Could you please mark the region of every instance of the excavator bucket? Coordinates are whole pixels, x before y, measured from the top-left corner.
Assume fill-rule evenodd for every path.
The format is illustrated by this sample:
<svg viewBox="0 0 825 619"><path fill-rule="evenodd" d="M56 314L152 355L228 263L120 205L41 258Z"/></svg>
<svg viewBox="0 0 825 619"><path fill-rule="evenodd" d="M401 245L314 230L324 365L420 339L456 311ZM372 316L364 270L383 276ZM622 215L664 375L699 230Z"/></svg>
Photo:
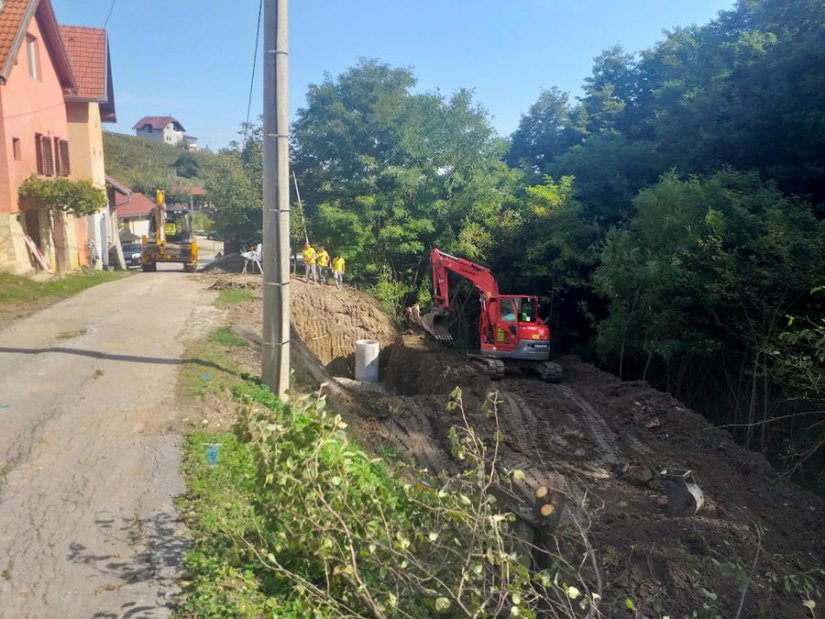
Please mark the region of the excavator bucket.
<svg viewBox="0 0 825 619"><path fill-rule="evenodd" d="M667 515L671 517L683 517L695 515L702 507L704 502L704 497L690 470L663 470L659 475L663 482L667 496Z"/></svg>
<svg viewBox="0 0 825 619"><path fill-rule="evenodd" d="M450 341L453 339L448 330L448 312L435 310L420 316L420 325L437 340L442 341Z"/></svg>

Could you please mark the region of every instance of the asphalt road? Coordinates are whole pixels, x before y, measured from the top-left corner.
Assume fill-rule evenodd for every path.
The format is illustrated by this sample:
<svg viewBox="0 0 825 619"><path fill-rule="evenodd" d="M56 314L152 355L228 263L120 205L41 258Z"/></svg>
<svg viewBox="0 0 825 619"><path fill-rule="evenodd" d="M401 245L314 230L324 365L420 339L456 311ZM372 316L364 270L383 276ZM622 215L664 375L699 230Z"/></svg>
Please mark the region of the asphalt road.
<svg viewBox="0 0 825 619"><path fill-rule="evenodd" d="M142 273L86 291L0 331L0 617L169 617L168 603L175 589L186 541L176 517L173 498L183 491L179 468L179 438L161 432L174 407L176 373L182 362L185 338L199 336L197 325L212 309L202 283L170 264L153 273Z"/></svg>

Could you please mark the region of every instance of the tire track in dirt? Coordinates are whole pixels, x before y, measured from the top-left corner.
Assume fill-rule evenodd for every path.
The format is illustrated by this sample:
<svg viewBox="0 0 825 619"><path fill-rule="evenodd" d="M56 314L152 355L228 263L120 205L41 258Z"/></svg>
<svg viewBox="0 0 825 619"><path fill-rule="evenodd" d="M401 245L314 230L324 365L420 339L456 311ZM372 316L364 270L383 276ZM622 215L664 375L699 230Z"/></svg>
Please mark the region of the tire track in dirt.
<svg viewBox="0 0 825 619"><path fill-rule="evenodd" d="M445 466L443 450L437 448L432 439L439 434L430 421L430 416L434 403L431 398L409 396L394 398L391 408L391 416L384 425L388 432L388 437L399 447L401 451L414 457L419 467L425 468L432 472L437 472Z"/></svg>
<svg viewBox="0 0 825 619"><path fill-rule="evenodd" d="M619 460L618 443L616 435L612 432L605 421L590 404L578 395L570 386L562 384L550 385L556 391L577 405L580 410L589 421L586 425L598 446L600 456L596 459L608 465L618 464Z"/></svg>

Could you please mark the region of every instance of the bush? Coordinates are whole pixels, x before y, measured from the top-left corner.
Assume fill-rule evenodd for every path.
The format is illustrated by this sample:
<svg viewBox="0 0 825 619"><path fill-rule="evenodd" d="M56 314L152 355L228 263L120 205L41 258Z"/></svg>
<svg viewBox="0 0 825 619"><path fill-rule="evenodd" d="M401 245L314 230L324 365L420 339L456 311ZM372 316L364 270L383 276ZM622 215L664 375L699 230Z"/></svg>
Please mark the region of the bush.
<svg viewBox="0 0 825 619"><path fill-rule="evenodd" d="M235 398L244 404L235 436L222 439L221 458L236 458L211 481L212 499L195 499L201 510L200 526L220 535L203 542L188 555L194 584L185 608L196 616L255 616L264 610L274 617L429 617L436 614L457 617L521 617L574 615L572 604L594 610L598 595L587 596L585 584L570 588L560 580L579 579L578 572L556 556L544 572L530 572L530 560L513 549L529 547L513 535L514 515L501 511L491 491L519 472L500 473L494 447L486 446L466 423L458 389L448 405L457 422L451 433L454 455L468 465L463 475L437 480L408 466L371 456L349 440L341 417L329 413L322 398L289 408L265 388L248 382L235 388ZM223 493L234 484L236 497L233 501ZM223 554L224 562L214 562L215 553ZM490 403L491 414L495 414L495 402Z"/></svg>

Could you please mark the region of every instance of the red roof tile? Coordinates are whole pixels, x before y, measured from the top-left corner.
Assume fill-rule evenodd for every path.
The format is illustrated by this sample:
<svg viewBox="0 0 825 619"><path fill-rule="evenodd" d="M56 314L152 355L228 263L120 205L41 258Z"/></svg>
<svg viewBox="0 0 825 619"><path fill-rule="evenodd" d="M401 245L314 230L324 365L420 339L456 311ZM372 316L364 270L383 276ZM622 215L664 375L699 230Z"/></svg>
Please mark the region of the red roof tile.
<svg viewBox="0 0 825 619"><path fill-rule="evenodd" d="M132 218L146 216L150 214L156 204L143 194L135 192L131 194L131 200L127 201L127 196L116 196L116 212L118 218Z"/></svg>
<svg viewBox="0 0 825 619"><path fill-rule="evenodd" d="M106 79L106 69L107 43L105 30L96 28L60 25L61 32L78 85L76 97L86 99L100 100L107 98Z"/></svg>
<svg viewBox="0 0 825 619"><path fill-rule="evenodd" d="M6 64L22 26L23 21L30 7L31 0L4 0L0 13L0 69L2 69Z"/></svg>
<svg viewBox="0 0 825 619"><path fill-rule="evenodd" d="M44 41L63 88L70 92L77 86L60 33L51 4L49 0L4 0L0 9L0 84L7 80L17 53L25 37L32 16L36 14Z"/></svg>
<svg viewBox="0 0 825 619"><path fill-rule="evenodd" d="M193 185L191 186L179 186L175 187L175 191L178 192L188 194L192 196L201 196L206 195L206 192L202 186Z"/></svg>

